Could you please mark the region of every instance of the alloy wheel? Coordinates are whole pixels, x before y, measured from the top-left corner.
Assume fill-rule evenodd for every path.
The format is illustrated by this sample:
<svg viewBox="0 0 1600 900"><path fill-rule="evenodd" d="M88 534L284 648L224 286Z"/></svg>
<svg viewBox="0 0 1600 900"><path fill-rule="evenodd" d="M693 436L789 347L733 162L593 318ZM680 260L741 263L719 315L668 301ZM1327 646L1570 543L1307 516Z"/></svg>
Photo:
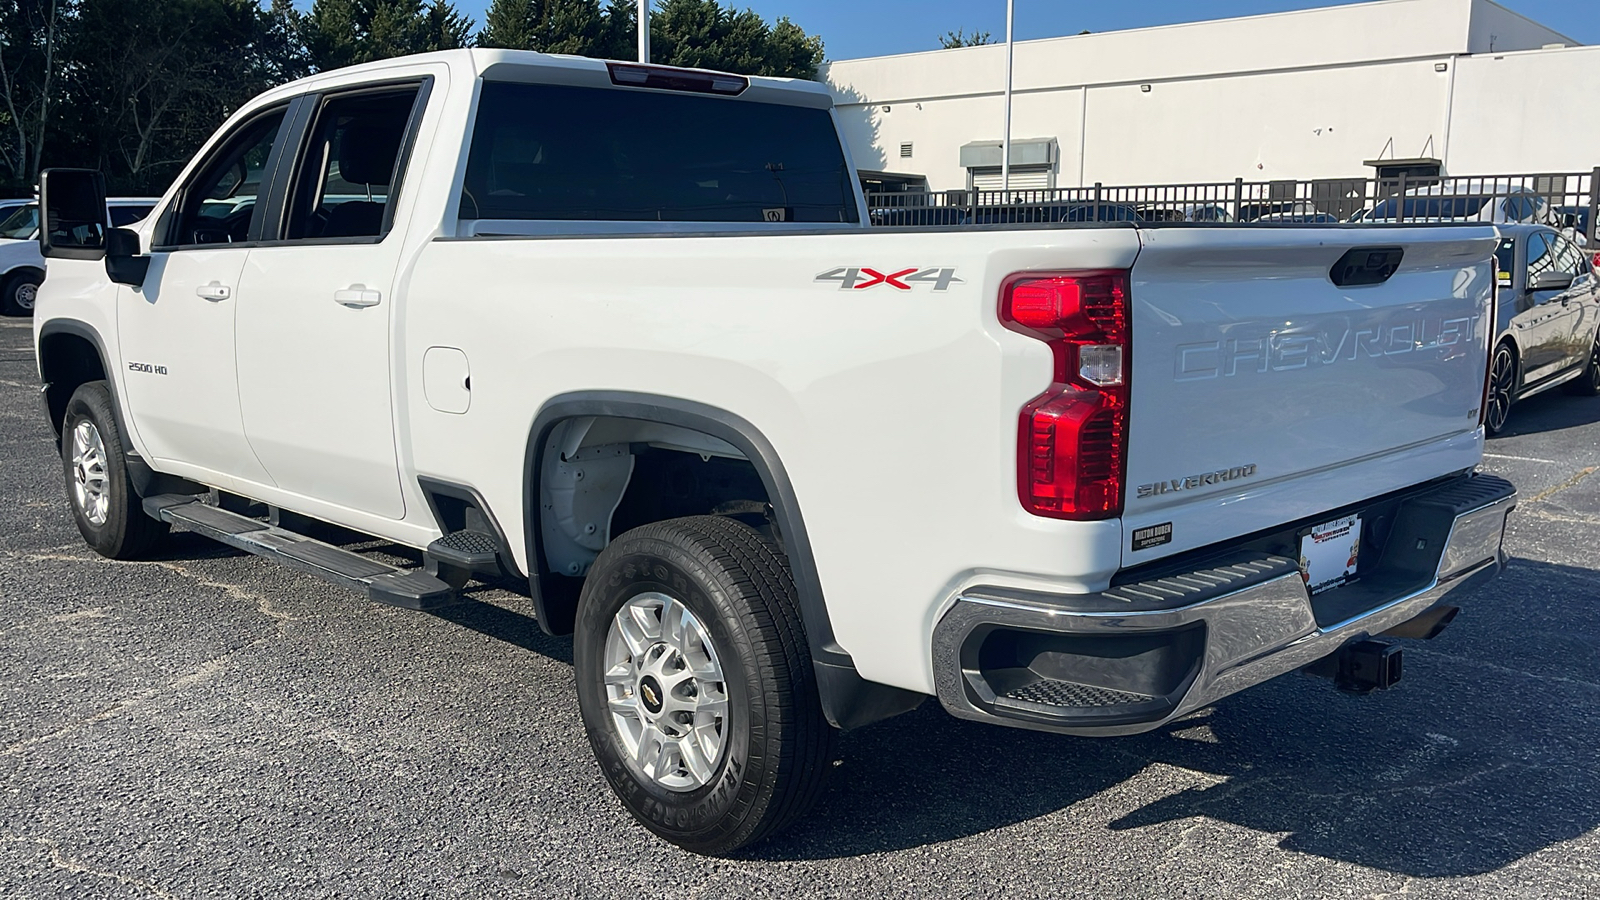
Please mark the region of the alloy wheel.
<svg viewBox="0 0 1600 900"><path fill-rule="evenodd" d="M89 522L96 527L105 525L108 519L110 495L105 446L100 434L93 422L85 420L75 426L72 437L72 491L75 504Z"/></svg>
<svg viewBox="0 0 1600 900"><path fill-rule="evenodd" d="M1515 380L1515 363L1509 348L1501 346L1496 351L1492 361L1485 419L1487 430L1491 433L1497 433L1504 427L1508 417L1512 399L1511 395Z"/></svg>
<svg viewBox="0 0 1600 900"><path fill-rule="evenodd" d="M729 704L721 663L706 627L696 615L677 599L658 592L645 592L626 601L616 613L608 631L604 653L604 681L611 727L625 748L627 763L644 779L674 792L692 791L710 783L726 750Z"/></svg>

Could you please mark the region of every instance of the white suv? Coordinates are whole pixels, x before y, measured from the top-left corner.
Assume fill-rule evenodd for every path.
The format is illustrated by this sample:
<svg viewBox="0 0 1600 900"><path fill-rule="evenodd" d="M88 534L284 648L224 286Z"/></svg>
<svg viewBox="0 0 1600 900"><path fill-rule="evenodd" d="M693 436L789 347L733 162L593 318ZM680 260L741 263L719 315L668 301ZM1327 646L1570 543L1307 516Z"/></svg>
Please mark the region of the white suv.
<svg viewBox="0 0 1600 900"><path fill-rule="evenodd" d="M29 201L0 220L0 312L7 316L26 316L32 314L38 286L44 279L44 262L37 239L39 216L37 202ZM109 198L107 202L109 221L112 227L122 227L135 223L148 215L160 198Z"/></svg>

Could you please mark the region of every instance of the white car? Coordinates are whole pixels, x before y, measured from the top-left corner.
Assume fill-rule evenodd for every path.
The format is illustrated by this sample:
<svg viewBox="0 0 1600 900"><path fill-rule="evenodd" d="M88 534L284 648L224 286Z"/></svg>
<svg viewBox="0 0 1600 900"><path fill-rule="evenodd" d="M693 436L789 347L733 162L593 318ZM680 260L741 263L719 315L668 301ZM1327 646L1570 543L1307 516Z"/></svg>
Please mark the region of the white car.
<svg viewBox="0 0 1600 900"><path fill-rule="evenodd" d="M36 201L23 201L0 221L0 314L11 316L31 316L38 287L44 278L45 266L38 244L38 206ZM158 199L149 197L120 197L107 200L107 219L112 227L121 227L135 223L149 214Z"/></svg>
<svg viewBox="0 0 1600 900"><path fill-rule="evenodd" d="M233 114L141 224L101 234L95 172L46 170L48 269L34 322L44 405L60 439L63 482L84 540L114 560L151 552L174 524L409 609L455 603L469 578L506 578L527 588L541 629L572 636L577 705L600 770L628 811L654 833L697 852L726 853L771 835L805 813L832 766L835 728L861 727L936 698L956 717L1101 738L1149 731L1264 680L1310 666L1355 691L1389 686L1400 674L1397 638L1436 634L1466 592L1496 574L1514 489L1478 466L1493 300L1494 228L1188 227L1117 221L873 229L825 86L813 82L474 48L345 67L272 89ZM416 549L426 566L408 569L308 537L308 517ZM508 746L507 765L546 765Z"/></svg>
<svg viewBox="0 0 1600 900"><path fill-rule="evenodd" d="M1446 179L1438 183L1407 191L1402 202L1392 197L1379 201L1361 221L1366 224L1476 222L1503 224L1554 224L1556 217L1548 199L1535 191L1516 185L1484 179Z"/></svg>

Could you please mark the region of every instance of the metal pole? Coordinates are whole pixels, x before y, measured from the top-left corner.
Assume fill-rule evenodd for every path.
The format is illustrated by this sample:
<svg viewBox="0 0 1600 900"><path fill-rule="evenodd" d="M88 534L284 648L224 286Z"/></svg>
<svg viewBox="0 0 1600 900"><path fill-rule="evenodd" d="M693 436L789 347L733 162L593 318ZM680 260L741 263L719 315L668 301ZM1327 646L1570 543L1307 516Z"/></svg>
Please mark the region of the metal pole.
<svg viewBox="0 0 1600 900"><path fill-rule="evenodd" d="M1002 146L1002 190L1009 199L1010 150L1011 138L1012 90L1014 37L1013 32L1014 10L1014 0L1007 0L1006 55L1006 64L1004 94L1004 124Z"/></svg>
<svg viewBox="0 0 1600 900"><path fill-rule="evenodd" d="M1596 167L1591 174L1589 223L1590 233L1586 236L1590 243L1591 248L1600 247L1600 167Z"/></svg>
<svg viewBox="0 0 1600 900"><path fill-rule="evenodd" d="M638 35L637 39L638 53L638 62L643 63L649 63L650 59L649 38L649 22L650 0L638 0L637 7Z"/></svg>

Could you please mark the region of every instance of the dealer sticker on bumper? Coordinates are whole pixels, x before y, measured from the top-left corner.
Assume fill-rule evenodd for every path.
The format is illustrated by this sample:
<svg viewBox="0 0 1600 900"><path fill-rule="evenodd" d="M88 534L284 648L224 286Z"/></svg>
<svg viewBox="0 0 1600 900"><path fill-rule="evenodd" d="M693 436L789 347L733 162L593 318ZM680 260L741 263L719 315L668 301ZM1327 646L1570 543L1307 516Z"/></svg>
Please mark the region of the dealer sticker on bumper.
<svg viewBox="0 0 1600 900"><path fill-rule="evenodd" d="M1361 516L1349 516L1313 527L1301 540L1300 569L1310 593L1315 594L1345 584L1356 575L1361 529Z"/></svg>

